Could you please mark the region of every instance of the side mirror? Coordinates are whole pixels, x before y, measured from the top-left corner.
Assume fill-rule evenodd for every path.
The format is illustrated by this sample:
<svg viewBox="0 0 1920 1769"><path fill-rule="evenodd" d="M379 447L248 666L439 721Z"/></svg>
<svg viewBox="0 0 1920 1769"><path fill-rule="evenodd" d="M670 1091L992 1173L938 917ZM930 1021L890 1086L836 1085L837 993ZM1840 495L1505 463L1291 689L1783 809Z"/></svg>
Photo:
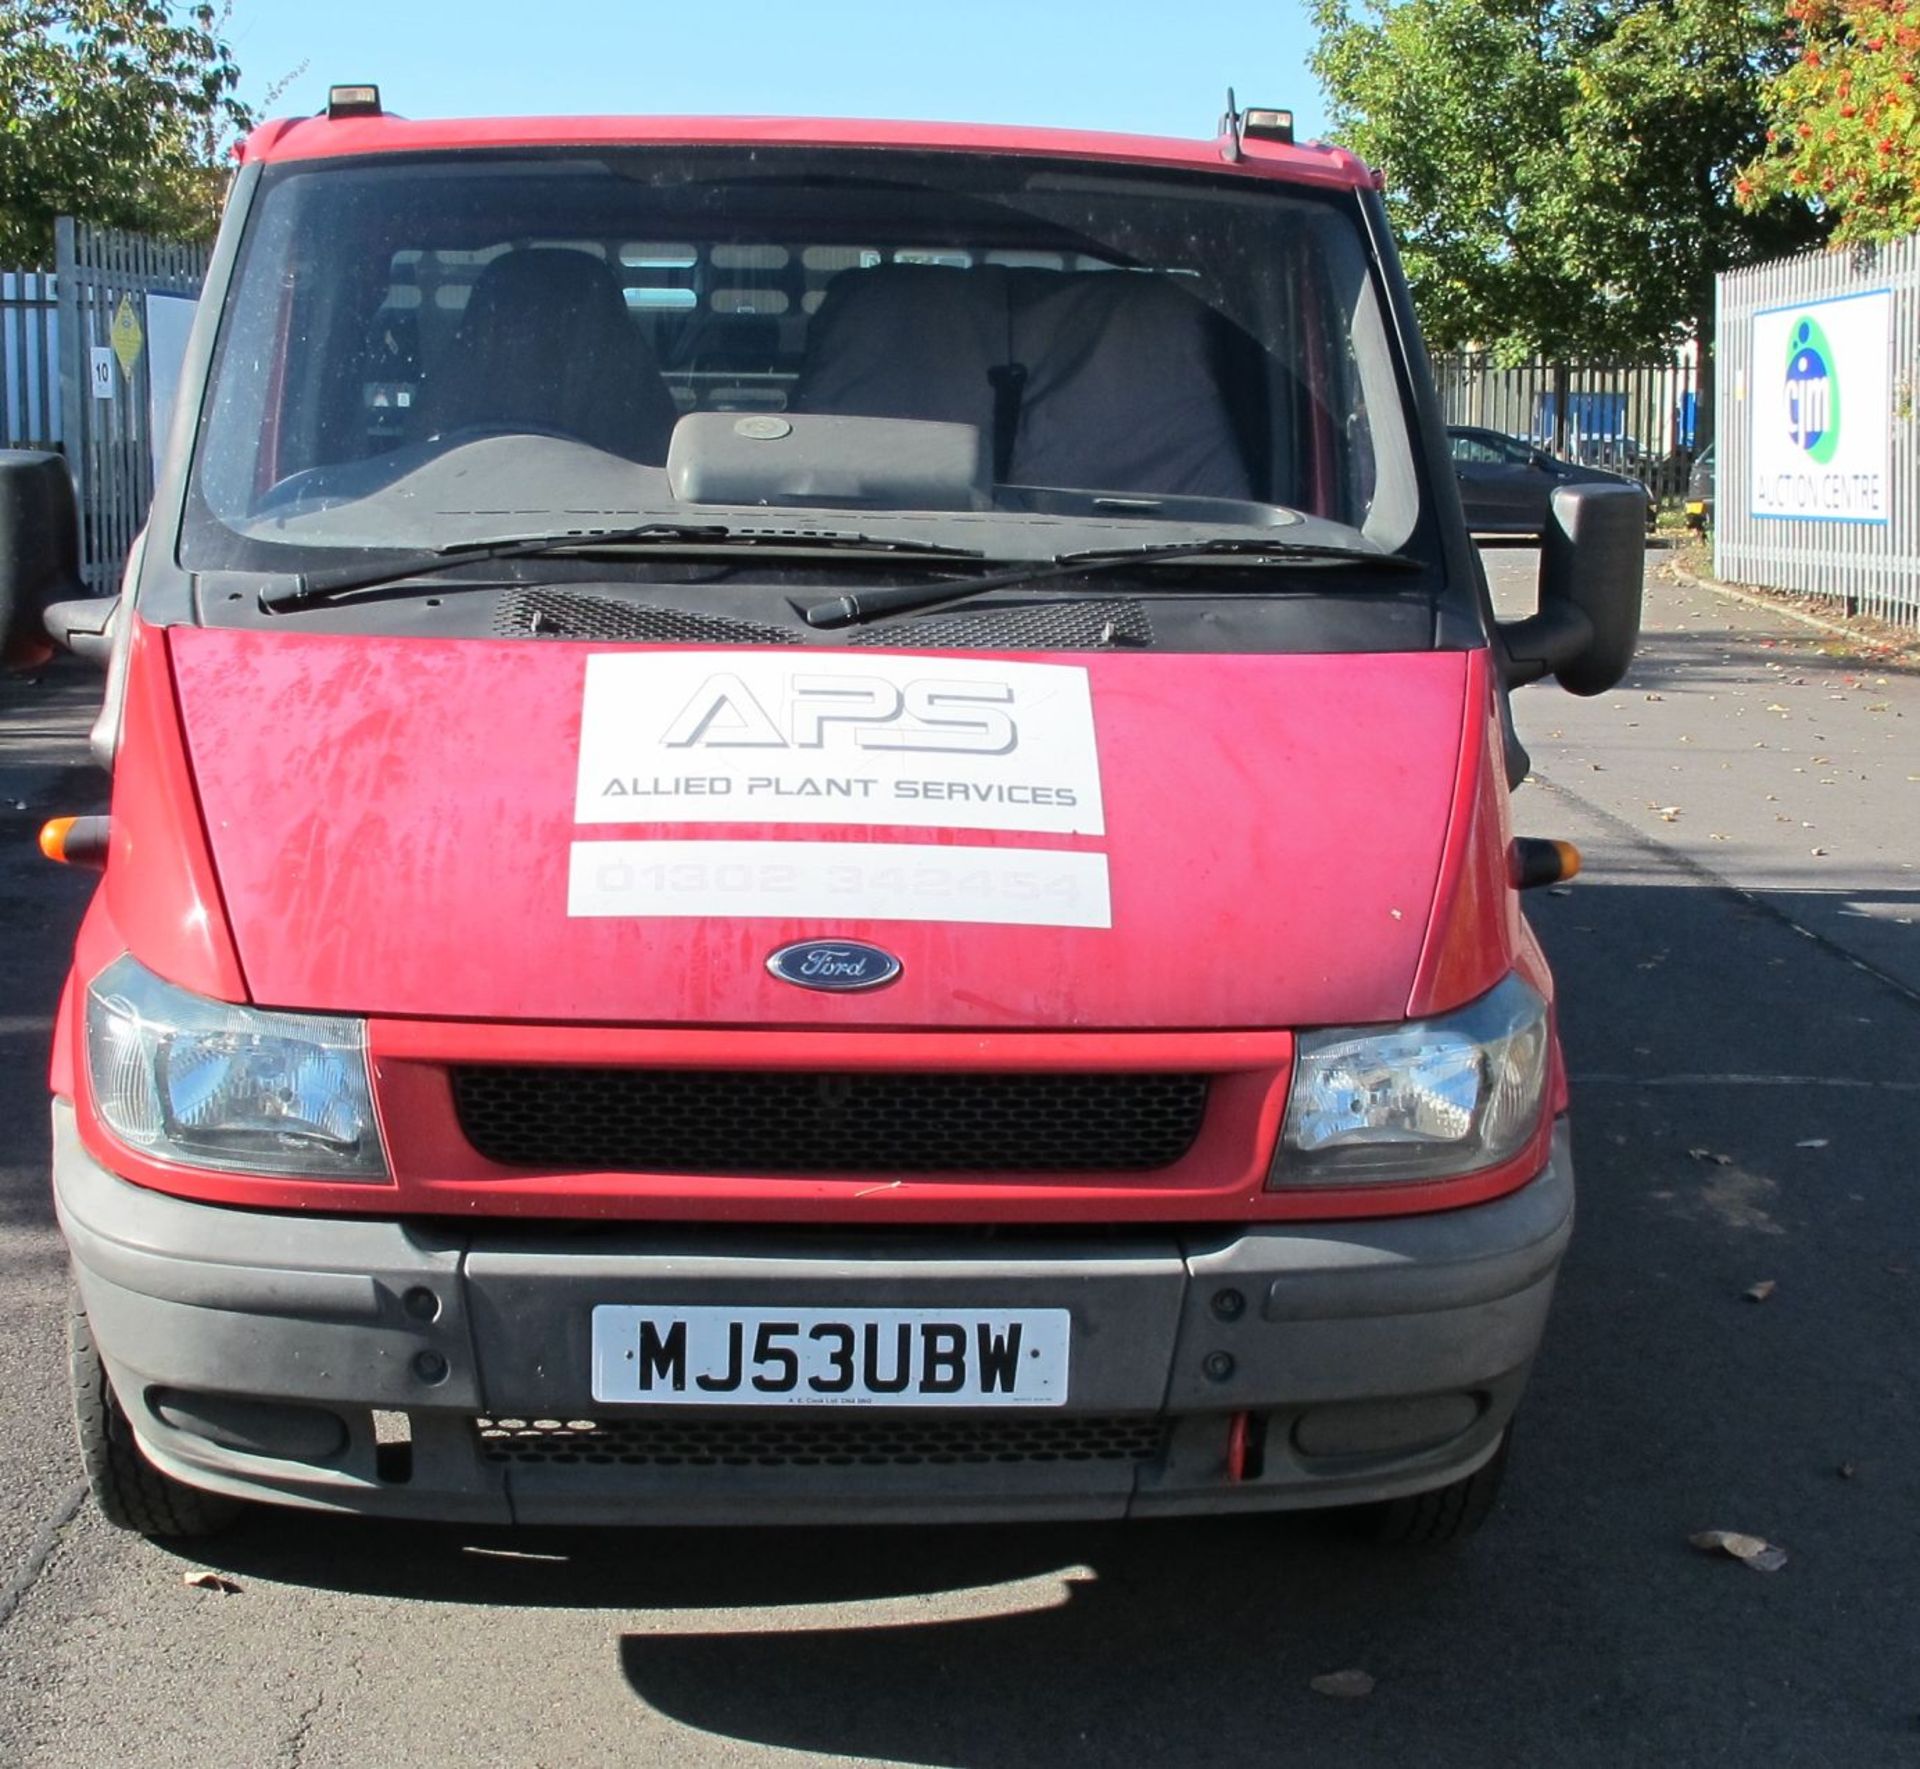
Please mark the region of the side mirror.
<svg viewBox="0 0 1920 1769"><path fill-rule="evenodd" d="M11 665L30 665L46 656L45 612L56 600L86 595L79 567L80 545L77 508L68 467L58 454L0 449L0 659Z"/></svg>
<svg viewBox="0 0 1920 1769"><path fill-rule="evenodd" d="M1497 629L1504 653L1503 676L1510 688L1553 676L1570 692L1588 697L1608 691L1622 679L1634 655L1639 630L1645 565L1646 497L1638 484L1585 484L1555 489L1542 542L1538 612L1518 622L1504 623Z"/></svg>

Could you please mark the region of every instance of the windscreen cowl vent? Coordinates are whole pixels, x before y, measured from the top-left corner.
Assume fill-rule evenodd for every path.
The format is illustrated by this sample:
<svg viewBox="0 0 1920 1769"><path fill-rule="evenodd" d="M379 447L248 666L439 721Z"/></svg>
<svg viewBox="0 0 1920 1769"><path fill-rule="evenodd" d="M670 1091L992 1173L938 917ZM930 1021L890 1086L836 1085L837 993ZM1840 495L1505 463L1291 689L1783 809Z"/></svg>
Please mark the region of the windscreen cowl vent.
<svg viewBox="0 0 1920 1769"><path fill-rule="evenodd" d="M846 634L849 645L936 649L1028 650L1097 650L1149 646L1154 641L1153 627L1140 603L1122 600L1082 601L1059 600L1012 606L999 605L861 626Z"/></svg>
<svg viewBox="0 0 1920 1769"><path fill-rule="evenodd" d="M500 597L493 616L493 632L500 637L529 637L637 643L689 643L723 645L795 645L802 642L794 631L770 625L629 600L547 588L512 591Z"/></svg>

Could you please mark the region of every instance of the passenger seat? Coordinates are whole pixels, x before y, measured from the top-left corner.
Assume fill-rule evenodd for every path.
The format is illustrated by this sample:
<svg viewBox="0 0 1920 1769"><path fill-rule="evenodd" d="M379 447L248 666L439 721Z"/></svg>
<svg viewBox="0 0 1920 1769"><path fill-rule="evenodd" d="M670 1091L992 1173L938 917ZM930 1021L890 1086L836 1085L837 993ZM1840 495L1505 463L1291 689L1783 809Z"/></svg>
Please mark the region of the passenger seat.
<svg viewBox="0 0 1920 1769"><path fill-rule="evenodd" d="M1218 374L1215 350L1222 322L1202 302L1166 278L1123 271L1064 273L1044 270L891 265L844 273L833 280L812 323L793 410L970 423L994 440L996 476L1004 482L1143 495L1195 495L1243 499L1257 495Z"/></svg>
<svg viewBox="0 0 1920 1769"><path fill-rule="evenodd" d="M1168 278L1120 270L1059 274L1041 270L1016 272L1012 280L1013 346L1027 371L1008 477L1015 483L1128 493L1250 499L1256 494L1216 366L1221 321L1204 303Z"/></svg>
<svg viewBox="0 0 1920 1769"><path fill-rule="evenodd" d="M1010 335L1006 272L996 265L965 269L944 266L896 264L840 273L831 281L809 327L805 360L791 406L801 412L972 423L989 439L995 435L996 399L993 371L1009 359Z"/></svg>

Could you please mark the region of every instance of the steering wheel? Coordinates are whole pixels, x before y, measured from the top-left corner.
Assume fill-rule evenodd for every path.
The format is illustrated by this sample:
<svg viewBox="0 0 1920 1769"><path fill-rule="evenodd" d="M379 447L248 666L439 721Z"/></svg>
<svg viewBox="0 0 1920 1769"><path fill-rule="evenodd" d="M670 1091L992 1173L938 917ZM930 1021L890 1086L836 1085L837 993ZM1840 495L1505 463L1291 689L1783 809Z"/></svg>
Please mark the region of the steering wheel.
<svg viewBox="0 0 1920 1769"><path fill-rule="evenodd" d="M578 433L553 425L501 420L466 423L432 433L424 439L427 443L449 448L500 436L541 437L575 443L587 447L595 446Z"/></svg>

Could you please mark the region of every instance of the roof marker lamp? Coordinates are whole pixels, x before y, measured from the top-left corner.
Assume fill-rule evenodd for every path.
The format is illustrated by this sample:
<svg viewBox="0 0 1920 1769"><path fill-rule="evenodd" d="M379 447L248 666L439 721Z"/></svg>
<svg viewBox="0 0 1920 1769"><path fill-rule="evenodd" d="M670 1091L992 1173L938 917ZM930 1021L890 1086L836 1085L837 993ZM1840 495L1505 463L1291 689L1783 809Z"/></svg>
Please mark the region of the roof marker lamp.
<svg viewBox="0 0 1920 1769"><path fill-rule="evenodd" d="M389 1174L371 1099L363 1020L265 1011L211 1000L169 985L129 956L121 956L96 977L87 991L86 1028L89 1071L96 1109L116 1138L143 1154L206 1168L265 1175L346 1181L384 1181Z"/></svg>
<svg viewBox="0 0 1920 1769"><path fill-rule="evenodd" d="M1389 1028L1322 1030L1300 1036L1285 1125L1267 1183L1274 1189L1322 1185L1414 1183L1460 1176L1493 1167L1519 1154L1536 1132L1545 1095L1549 1041L1547 1003L1525 980L1511 974L1487 994L1448 1015Z"/></svg>
<svg viewBox="0 0 1920 1769"><path fill-rule="evenodd" d="M330 86L326 114L330 121L360 117L378 117L383 115L379 87L372 84L343 84Z"/></svg>

